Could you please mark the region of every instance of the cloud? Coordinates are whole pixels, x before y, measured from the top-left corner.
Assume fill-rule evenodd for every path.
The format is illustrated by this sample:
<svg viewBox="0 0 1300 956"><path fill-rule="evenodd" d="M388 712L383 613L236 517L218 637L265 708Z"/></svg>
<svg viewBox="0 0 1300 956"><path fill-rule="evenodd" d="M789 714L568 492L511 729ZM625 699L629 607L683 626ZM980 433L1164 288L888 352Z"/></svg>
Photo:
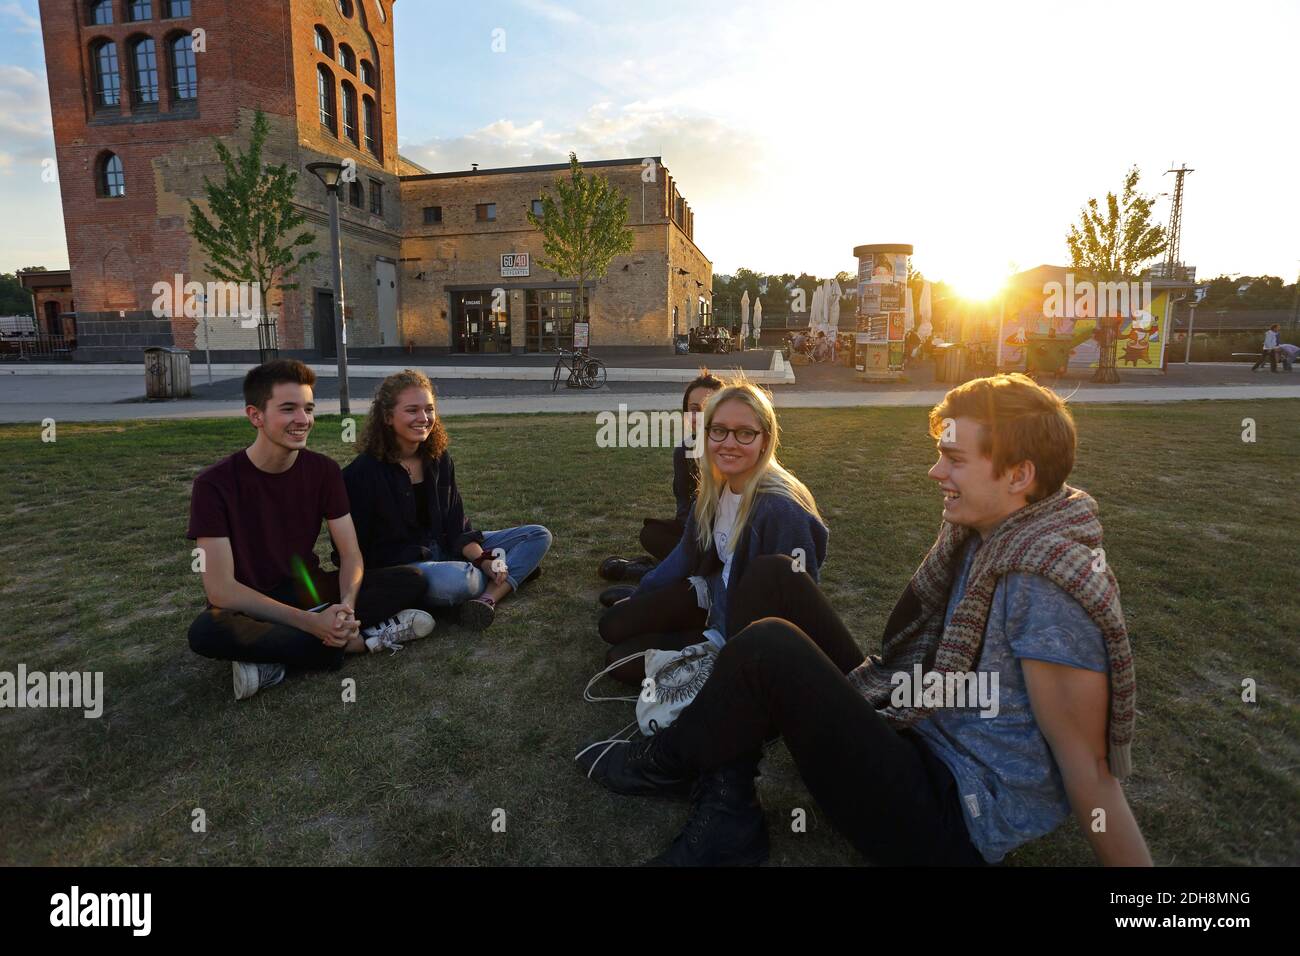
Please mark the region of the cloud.
<svg viewBox="0 0 1300 956"><path fill-rule="evenodd" d="M535 14L563 25L575 25L587 23L582 17L572 10L547 0L518 0L518 5Z"/></svg>
<svg viewBox="0 0 1300 956"><path fill-rule="evenodd" d="M25 169L40 172L39 162L43 159L54 156L53 133L47 89L44 77L24 68L12 65L0 65L0 139L5 145L5 151L12 161L0 167L0 175L16 175Z"/></svg>
<svg viewBox="0 0 1300 956"><path fill-rule="evenodd" d="M502 118L465 135L402 145L401 153L433 171L468 169L473 162L485 168L566 162L571 150L583 161L660 156L688 198L703 191L713 195L744 192L755 179L761 151L754 137L717 119L642 103L631 103L618 107L604 100L590 107L585 115L569 125L550 126L542 118L520 123Z"/></svg>
<svg viewBox="0 0 1300 956"><path fill-rule="evenodd" d="M40 22L17 3L10 2L0 4L0 14L4 14L14 18L18 22L14 32L23 33L40 33Z"/></svg>

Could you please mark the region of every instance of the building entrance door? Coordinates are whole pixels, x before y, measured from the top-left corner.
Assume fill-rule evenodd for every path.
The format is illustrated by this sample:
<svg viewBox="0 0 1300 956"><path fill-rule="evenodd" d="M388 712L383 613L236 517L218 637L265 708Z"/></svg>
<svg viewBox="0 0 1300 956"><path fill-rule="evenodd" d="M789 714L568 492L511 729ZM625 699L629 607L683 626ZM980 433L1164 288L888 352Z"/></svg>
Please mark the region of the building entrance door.
<svg viewBox="0 0 1300 956"><path fill-rule="evenodd" d="M375 265L380 342L384 346L400 346L397 327L397 301L396 268L394 263L384 260L376 260Z"/></svg>
<svg viewBox="0 0 1300 956"><path fill-rule="evenodd" d="M337 348L333 296L331 291L317 289L314 295L313 326L316 348L321 358L337 358Z"/></svg>
<svg viewBox="0 0 1300 956"><path fill-rule="evenodd" d="M493 311L494 295L490 289L477 292L456 293L454 297L454 306L456 319L454 348L456 352L469 354L510 352L510 331L508 311Z"/></svg>

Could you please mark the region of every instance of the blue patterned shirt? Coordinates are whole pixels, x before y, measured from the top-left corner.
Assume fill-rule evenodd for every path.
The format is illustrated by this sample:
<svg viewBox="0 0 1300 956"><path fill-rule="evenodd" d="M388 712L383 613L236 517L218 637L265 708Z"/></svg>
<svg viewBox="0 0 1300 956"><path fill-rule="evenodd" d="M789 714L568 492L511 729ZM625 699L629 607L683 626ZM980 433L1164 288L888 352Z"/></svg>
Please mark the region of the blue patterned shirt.
<svg viewBox="0 0 1300 956"><path fill-rule="evenodd" d="M1029 658L1100 672L1108 671L1107 651L1101 631L1074 598L1046 578L1025 572L1003 576L995 588L976 671L997 671L999 712L993 717L980 717L980 705L938 710L914 728L955 776L964 817L972 842L988 862L996 863L1018 846L1054 830L1070 815L1070 807L1059 769L1033 715L1019 659ZM974 535L965 550L949 596L945 625L964 593L971 565L981 541Z"/></svg>

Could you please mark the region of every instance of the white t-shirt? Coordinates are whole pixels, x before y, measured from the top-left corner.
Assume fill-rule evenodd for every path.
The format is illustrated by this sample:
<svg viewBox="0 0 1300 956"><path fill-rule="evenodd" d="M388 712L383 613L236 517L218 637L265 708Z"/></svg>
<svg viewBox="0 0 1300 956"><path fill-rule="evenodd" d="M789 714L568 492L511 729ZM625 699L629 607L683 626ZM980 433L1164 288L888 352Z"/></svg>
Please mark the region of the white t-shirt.
<svg viewBox="0 0 1300 956"><path fill-rule="evenodd" d="M725 586L729 581L729 576L733 555L728 546L733 532L742 497L732 491L725 485L720 496L714 523L713 539L719 558L723 560L722 579Z"/></svg>
<svg viewBox="0 0 1300 956"><path fill-rule="evenodd" d="M1279 334L1270 329L1265 333L1264 343L1263 348L1266 350L1275 349L1278 345Z"/></svg>

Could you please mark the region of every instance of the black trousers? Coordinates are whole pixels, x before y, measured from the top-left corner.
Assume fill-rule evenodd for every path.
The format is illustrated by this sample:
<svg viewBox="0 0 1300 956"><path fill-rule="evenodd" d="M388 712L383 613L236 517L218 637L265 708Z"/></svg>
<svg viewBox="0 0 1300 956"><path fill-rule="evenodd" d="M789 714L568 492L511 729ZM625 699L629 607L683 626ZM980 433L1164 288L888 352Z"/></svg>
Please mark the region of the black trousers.
<svg viewBox="0 0 1300 956"><path fill-rule="evenodd" d="M707 620L707 612L699 607L694 588L684 582L647 593L639 592L605 610L599 618L598 627L602 639L611 646L606 655L606 665L648 649L678 650L703 641L703 630ZM611 671L611 676L622 682L639 685L645 676L643 660L635 659Z"/></svg>
<svg viewBox="0 0 1300 956"><path fill-rule="evenodd" d="M639 537L642 548L659 562L665 560L679 542L684 532L684 522L674 519L645 518Z"/></svg>
<svg viewBox="0 0 1300 956"><path fill-rule="evenodd" d="M280 663L293 670L337 669L343 664L343 648L328 647L316 636L286 625L259 620L240 612L210 607L197 617L190 627L188 637L191 649L202 656L220 660L235 660L253 663ZM357 598L355 612L363 628L380 623L402 610L420 607L427 585L418 569L406 566L366 570ZM304 609L326 602L337 603L339 596L338 572L324 572L315 578L320 601L314 601L300 583L288 583L266 595L280 602Z"/></svg>
<svg viewBox="0 0 1300 956"><path fill-rule="evenodd" d="M917 734L896 731L850 684L844 675L865 658L813 580L782 555L757 558L746 571L738 600L753 621L734 635L720 654L712 675L690 706L660 736L668 757L701 772L743 759L775 735L783 737L807 787L834 827L867 859L878 864L981 865L984 861L968 837L953 776ZM766 605L771 614L756 619Z"/></svg>

